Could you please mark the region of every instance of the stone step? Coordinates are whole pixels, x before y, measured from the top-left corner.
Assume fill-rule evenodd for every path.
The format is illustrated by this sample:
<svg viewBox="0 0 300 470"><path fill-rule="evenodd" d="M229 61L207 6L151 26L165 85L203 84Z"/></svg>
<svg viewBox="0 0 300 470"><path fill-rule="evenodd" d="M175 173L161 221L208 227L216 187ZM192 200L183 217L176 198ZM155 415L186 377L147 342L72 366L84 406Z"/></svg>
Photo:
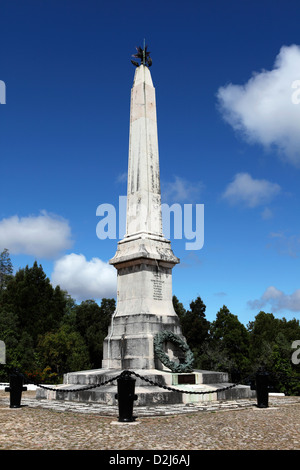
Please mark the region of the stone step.
<svg viewBox="0 0 300 470"><path fill-rule="evenodd" d="M137 377L134 373L130 376L136 380L136 386L152 386L152 384L146 381L149 380L159 385L165 385L170 386L186 384L197 385L203 384L228 383L228 374L223 372L200 370L195 370L191 373L174 373L167 371L162 371L154 369L144 369L132 371L139 375ZM64 384L71 384L86 385L99 384L118 376L122 373L122 370L110 369L97 369L93 370L82 371L65 374L64 379Z"/></svg>
<svg viewBox="0 0 300 470"><path fill-rule="evenodd" d="M253 398L257 395L247 386L240 385L229 388L233 384L227 383L218 384L181 385L170 387L174 390L167 390L158 386L135 386L135 393L138 399L134 402L134 406L146 406L183 404L216 401L233 400ZM54 387L51 390L42 388L38 388L36 394L36 399L42 399L104 404L109 405L117 405L118 401L116 398L117 388L116 384L104 385L85 390L83 385L79 384L67 384ZM198 393L186 393L190 391Z"/></svg>

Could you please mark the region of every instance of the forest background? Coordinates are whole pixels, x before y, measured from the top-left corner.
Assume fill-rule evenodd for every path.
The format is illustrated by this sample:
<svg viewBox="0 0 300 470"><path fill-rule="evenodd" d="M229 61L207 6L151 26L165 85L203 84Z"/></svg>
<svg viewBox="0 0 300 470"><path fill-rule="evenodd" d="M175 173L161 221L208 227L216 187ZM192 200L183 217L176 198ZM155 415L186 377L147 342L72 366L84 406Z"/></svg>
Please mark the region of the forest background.
<svg viewBox="0 0 300 470"><path fill-rule="evenodd" d="M93 299L83 301L79 304L65 291L58 286L53 288L42 267L35 262L32 267L21 268L14 274L8 250L4 249L0 256L0 340L6 344L6 364L0 364L0 381L7 381L11 368L17 368L30 380L36 383L53 384L62 382L63 374L72 371L101 368L103 341L107 334L116 303L114 298L103 298L100 305ZM268 372L274 390L290 395L300 395L300 367L299 360L293 360L293 343L300 340L300 329L299 320L293 319L288 321L284 318L275 318L274 313L258 312L254 320L245 325L240 322L237 315L231 313L224 304L217 313L214 321L210 322L205 317L206 306L200 296L190 303L188 311L174 294L173 299L174 308L180 320L183 334L194 355L194 369L201 369L228 372L232 382L249 383L260 367Z"/></svg>

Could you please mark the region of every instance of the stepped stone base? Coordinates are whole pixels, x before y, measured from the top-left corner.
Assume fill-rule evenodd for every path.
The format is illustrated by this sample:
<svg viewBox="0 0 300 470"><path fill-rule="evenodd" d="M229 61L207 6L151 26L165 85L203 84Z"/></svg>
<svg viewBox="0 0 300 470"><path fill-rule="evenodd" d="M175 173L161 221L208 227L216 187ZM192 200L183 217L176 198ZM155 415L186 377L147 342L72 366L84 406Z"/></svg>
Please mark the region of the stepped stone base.
<svg viewBox="0 0 300 470"><path fill-rule="evenodd" d="M157 385L153 385L134 375L131 376L136 380L135 387L135 392L138 397L133 406L149 406L173 404L195 403L203 401L212 401L233 400L249 398L255 398L256 392L251 390L249 386L239 385L226 390L222 390L231 385L228 381L228 373L200 370L196 370L189 374L180 374L152 369L147 370L138 370L134 371L142 377L150 380L159 385L165 385L178 390L178 392L166 390ZM117 405L117 401L115 397L117 390L117 379L108 384L87 390L81 390L84 386L100 384L121 374L122 370L117 370L97 369L99 370L83 371L70 373L65 375L63 384L55 387L51 390L38 388L36 392L36 398L41 399L96 403L100 403L108 405ZM211 393L201 394L195 394L181 393L185 391L195 391L197 392L208 391Z"/></svg>

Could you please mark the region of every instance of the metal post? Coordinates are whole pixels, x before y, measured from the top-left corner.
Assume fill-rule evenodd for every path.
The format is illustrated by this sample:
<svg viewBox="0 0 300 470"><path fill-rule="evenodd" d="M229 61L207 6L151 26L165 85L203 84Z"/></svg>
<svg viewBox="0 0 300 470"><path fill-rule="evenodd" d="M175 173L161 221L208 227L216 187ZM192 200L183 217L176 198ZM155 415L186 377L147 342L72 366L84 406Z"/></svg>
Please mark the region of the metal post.
<svg viewBox="0 0 300 470"><path fill-rule="evenodd" d="M27 387L23 386L24 381L24 377L16 368L10 375L9 379L10 383L10 386L5 388L5 392L10 392L10 408L20 408L21 406L21 401L22 391L27 391Z"/></svg>
<svg viewBox="0 0 300 470"><path fill-rule="evenodd" d="M268 392L269 374L265 371L263 369L259 369L257 372L256 377L256 384L257 402L257 406L260 408L267 408L268 406Z"/></svg>
<svg viewBox="0 0 300 470"><path fill-rule="evenodd" d="M133 404L134 400L137 400L137 395L135 395L135 384L136 380L129 375L131 374L127 371L124 371L117 381L118 387L118 393L114 396L118 400L119 410L119 417L118 422L130 422L134 421L137 417L133 417Z"/></svg>

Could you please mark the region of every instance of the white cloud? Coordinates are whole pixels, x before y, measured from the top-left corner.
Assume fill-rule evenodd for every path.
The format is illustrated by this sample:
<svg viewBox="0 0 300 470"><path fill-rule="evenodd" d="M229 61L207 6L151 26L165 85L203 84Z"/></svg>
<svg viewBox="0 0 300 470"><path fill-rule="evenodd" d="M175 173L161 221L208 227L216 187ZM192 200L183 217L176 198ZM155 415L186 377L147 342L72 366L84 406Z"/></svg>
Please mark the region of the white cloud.
<svg viewBox="0 0 300 470"><path fill-rule="evenodd" d="M290 235L283 232L273 232L269 234L270 239L270 243L268 243L267 248L272 248L276 250L278 254L282 255L286 255L294 258L298 258L300 254L300 235Z"/></svg>
<svg viewBox="0 0 300 470"><path fill-rule="evenodd" d="M300 166L300 134L299 130L300 114L300 103L294 99L295 93L299 93L299 89L294 90L295 84L300 78L300 45L282 46L276 58L273 69L269 71L265 70L255 74L243 85L229 84L218 89L217 96L219 108L224 118L233 128L239 132L251 143L260 143L267 149L275 146L283 157L296 166Z"/></svg>
<svg viewBox="0 0 300 470"><path fill-rule="evenodd" d="M273 216L273 212L267 207L262 211L261 216L263 220L268 220L272 218Z"/></svg>
<svg viewBox="0 0 300 470"><path fill-rule="evenodd" d="M193 203L203 188L202 182L190 182L183 178L178 176L174 176L174 182L166 182L162 181L162 199L167 203Z"/></svg>
<svg viewBox="0 0 300 470"><path fill-rule="evenodd" d="M43 210L39 216L20 217L16 216L0 220L0 249L7 248L11 254L19 254L30 255L43 258L52 258L57 256L64 250L70 248L72 244L71 237L71 232L68 221L56 215L50 214Z"/></svg>
<svg viewBox="0 0 300 470"><path fill-rule="evenodd" d="M231 203L243 203L247 206L252 208L261 205L268 203L279 193L281 189L279 185L263 179L254 179L247 173L239 173L235 175L234 179L227 187L222 197Z"/></svg>
<svg viewBox="0 0 300 470"><path fill-rule="evenodd" d="M105 297L115 297L116 293L116 271L114 267L103 261L98 258L93 258L89 261L81 254L72 253L64 256L55 262L54 269L51 277L51 281L54 286L58 285L63 289L67 291L71 296L77 300L98 299Z"/></svg>
<svg viewBox="0 0 300 470"><path fill-rule="evenodd" d="M116 183L127 183L127 172L122 172L124 173L120 173L117 177L116 181L118 182Z"/></svg>
<svg viewBox="0 0 300 470"><path fill-rule="evenodd" d="M300 289L295 290L292 294L286 294L273 286L269 286L265 291L261 298L253 301L248 301L248 305L253 309L261 309L269 304L273 312L285 310L296 311L300 311Z"/></svg>

